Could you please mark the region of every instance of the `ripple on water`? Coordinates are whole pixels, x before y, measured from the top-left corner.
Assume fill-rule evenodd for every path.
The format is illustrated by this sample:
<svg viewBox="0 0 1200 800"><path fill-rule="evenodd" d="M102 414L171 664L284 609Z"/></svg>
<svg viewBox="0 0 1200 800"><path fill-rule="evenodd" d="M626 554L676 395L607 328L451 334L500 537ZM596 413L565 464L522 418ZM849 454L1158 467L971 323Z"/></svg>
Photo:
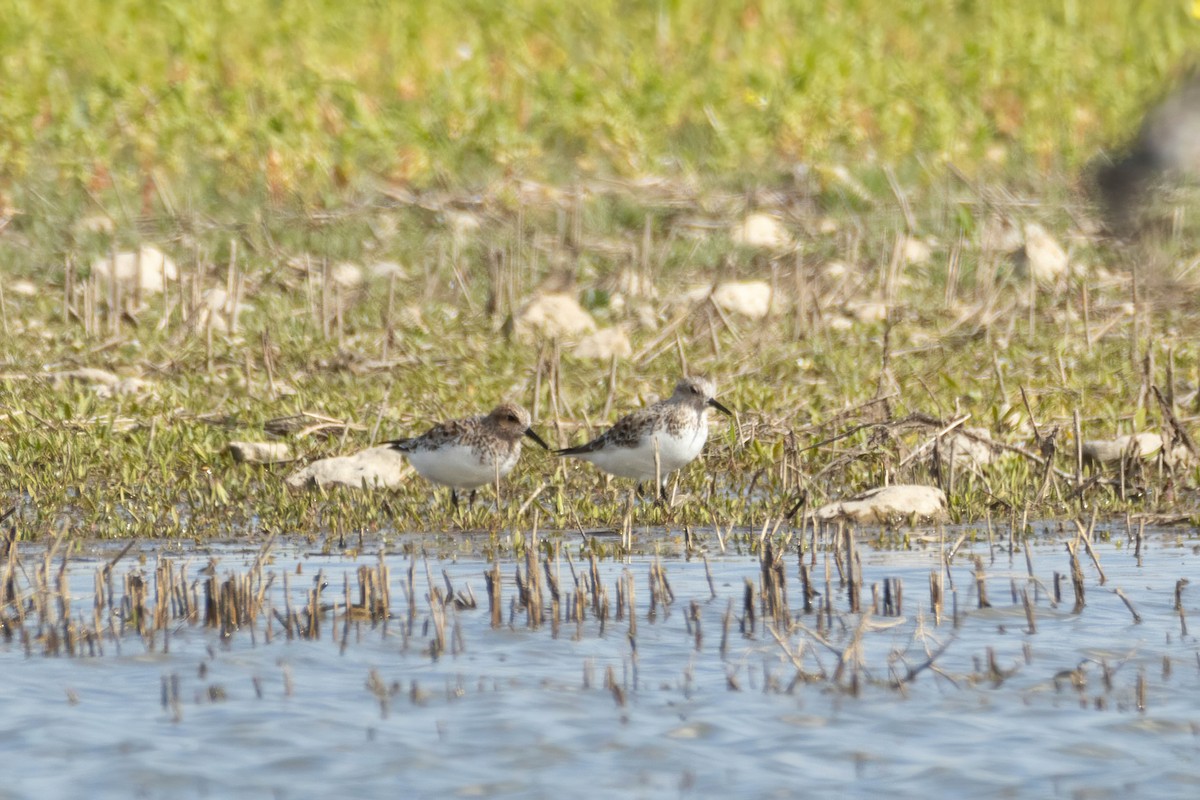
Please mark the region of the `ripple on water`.
<svg viewBox="0 0 1200 800"><path fill-rule="evenodd" d="M728 793L758 797L805 796L1195 796L1200 777L1194 697L1200 696L1196 638L1182 637L1173 603L1175 582L1190 566L1191 554L1148 537L1141 567L1111 542L1096 545L1109 581L1101 588L1087 563L1088 605L1075 615L1068 600L1052 608L1043 588L1034 587L1038 633L1027 633L1024 606L1011 603L1010 581L1025 582L1024 558L988 560L987 543L964 543L953 571L962 623L935 625L926 608L929 574L940 562L939 550L882 551L861 547L864 587L898 576L906 589L904 616L894 627L863 635L858 696L827 681L796 681L792 660L761 626L743 637L738 625L744 579L762 580L756 559L710 554L719 599L711 601L703 562L663 559L677 603L647 619L649 558L600 566L612 610L615 582L627 569L636 577L639 612L635 658L626 621L562 623L558 635L526 628L523 612L511 612L512 563L505 565L505 625L491 629L486 608L448 613L466 649L434 661L428 656L428 590L418 579L420 614L407 647L396 617L383 629L361 624L342 650L328 625L321 640L285 640L276 621L273 642L238 631L228 638L184 623L172 629L168 653L128 636L97 658L27 658L17 642L0 643L0 749L22 769L20 787L0 786L0 798L63 796L85 782L92 797L301 797L334 793L349 797L535 797L623 793L649 797ZM792 611L815 635L793 635L792 646L807 673L829 675L846 651L858 618L840 613L818 639L816 618L799 614L794 554L787 566ZM377 559L306 554L277 549L274 570L330 575L330 584ZM460 557L431 567L446 570L458 589L470 582L482 603L482 560ZM1068 565L1060 543L1034 546L1034 567L1045 588ZM88 615L95 563L71 561L73 607ZM972 547L986 559L992 609L974 609ZM936 665L898 691L886 685L945 643ZM390 555L394 612L403 614L406 557ZM256 554L218 550L221 570L243 570ZM162 683L173 676L180 687L179 718L162 704ZM717 653L729 598L735 601L725 657ZM292 579L292 604L301 606L312 579ZM1120 586L1144 620L1138 625L1113 588ZM693 599L702 633L699 649L688 617ZM1146 713L1137 713L1138 675L1145 679ZM1186 613L1196 617L1200 593L1185 594ZM382 699L367 687L373 671L386 689ZM275 581L273 605L282 609L282 580ZM845 608L834 570L834 602ZM605 683L610 670L622 702ZM1164 657L1177 666L1164 676Z"/></svg>

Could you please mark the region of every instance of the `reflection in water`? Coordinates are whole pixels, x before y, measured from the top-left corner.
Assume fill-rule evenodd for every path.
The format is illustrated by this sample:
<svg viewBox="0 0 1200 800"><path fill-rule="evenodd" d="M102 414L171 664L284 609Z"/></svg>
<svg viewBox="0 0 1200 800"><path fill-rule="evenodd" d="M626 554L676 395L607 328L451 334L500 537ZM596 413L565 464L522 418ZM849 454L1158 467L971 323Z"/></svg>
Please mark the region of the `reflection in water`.
<svg viewBox="0 0 1200 800"><path fill-rule="evenodd" d="M0 789L0 797L73 795L86 782L88 796L386 796L626 794L641 796L843 794L1015 794L1034 796L1125 793L1192 797L1200 772L1195 764L1200 651L1186 626L1197 605L1180 579L1189 574L1195 534L1157 533L1136 546L1117 530L1086 545L1045 534L1027 551L961 531L907 537L908 549L875 549L862 540L804 541L758 556L699 555L607 561L590 558L578 538L552 539L520 561L324 555L281 544L268 551L223 546L136 564L136 551L107 569L117 550L64 560L26 546L0 570L19 599L4 606L1 742L22 779Z"/></svg>

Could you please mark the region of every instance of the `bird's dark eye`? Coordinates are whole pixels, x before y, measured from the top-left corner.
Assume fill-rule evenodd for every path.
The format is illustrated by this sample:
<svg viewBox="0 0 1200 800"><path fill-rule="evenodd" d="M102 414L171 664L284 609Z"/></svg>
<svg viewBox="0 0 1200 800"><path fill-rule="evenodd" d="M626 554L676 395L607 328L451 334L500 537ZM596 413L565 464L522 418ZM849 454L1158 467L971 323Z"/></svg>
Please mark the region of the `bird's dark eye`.
<svg viewBox="0 0 1200 800"><path fill-rule="evenodd" d="M512 414L510 414L506 416L507 421L513 422L517 422L519 421L516 415Z"/></svg>

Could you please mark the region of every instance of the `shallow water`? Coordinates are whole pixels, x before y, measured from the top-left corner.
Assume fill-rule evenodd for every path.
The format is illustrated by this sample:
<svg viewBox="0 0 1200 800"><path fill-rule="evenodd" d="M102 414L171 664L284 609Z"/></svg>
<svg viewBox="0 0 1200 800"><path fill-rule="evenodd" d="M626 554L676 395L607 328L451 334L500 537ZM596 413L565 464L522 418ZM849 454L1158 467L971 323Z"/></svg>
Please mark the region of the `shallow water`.
<svg viewBox="0 0 1200 800"><path fill-rule="evenodd" d="M675 602L648 619L650 556L598 564L610 601L625 569L635 578L636 657L632 654L628 619L561 623L528 629L524 611L513 608L515 561L502 562L504 626L491 628L483 577L490 564L477 556L428 560L436 587L444 568L457 591L470 584L480 608L448 611L447 627L457 627L463 651L432 659L425 563L416 561L417 611L411 636L405 637L407 555L389 555L392 618L386 624L354 623L348 632L327 616L319 640L287 639L278 620L231 634L178 620L151 644L133 633L102 641L102 656L44 656L44 640L0 642L0 747L8 767L0 798L75 796L104 797L520 797L628 795L637 797L738 796L1193 797L1200 795L1200 646L1173 607L1176 581L1191 574L1198 539L1193 531L1148 534L1139 566L1122 535L1095 542L1106 584L1081 549L1088 605L1073 615L1069 578L1056 609L1047 594L1056 571L1070 575L1063 542L1045 534L1030 548L1038 587L1035 634L1009 587L1029 588L1024 553L964 541L950 567L959 613L955 627L949 586L940 626L929 612L929 576L951 544L928 541L911 549L875 549L860 540L864 608L871 608L871 585L903 579L902 617L871 616L857 680L832 674L862 617L850 614L833 568L834 625L819 635L816 615L802 613L795 551L786 556L789 608L798 628L784 638L812 682L793 681L797 670L761 620L747 637L737 630L746 578L762 580L757 557L708 553L717 596L711 598L703 560L662 557ZM377 554L322 554L288 543L274 545L268 600L283 609L283 573L288 573L292 603L302 606L319 570L328 578L325 601L338 601L360 565L377 566ZM91 619L95 570L116 551L108 544L68 562L73 614ZM190 557L190 580L216 555L218 575L246 572L258 549L231 544L170 553L181 564ZM973 556L983 559L992 608L976 609ZM947 641L933 668L895 689L892 681ZM1200 585L1182 591L1186 621L1196 618ZM722 658L722 621L732 599L734 616ZM26 574L41 558L26 545L20 550ZM687 621L692 600L697 600L701 640ZM814 574L823 593L826 555L818 552ZM163 686L176 679L178 703L164 703ZM571 583L569 565L557 562L564 593ZM1137 624L1115 589L1120 587L1142 619ZM988 648L1004 677L988 671ZM135 551L115 571L134 570ZM609 668L620 691L604 688ZM1065 674L1079 667L1080 686Z"/></svg>

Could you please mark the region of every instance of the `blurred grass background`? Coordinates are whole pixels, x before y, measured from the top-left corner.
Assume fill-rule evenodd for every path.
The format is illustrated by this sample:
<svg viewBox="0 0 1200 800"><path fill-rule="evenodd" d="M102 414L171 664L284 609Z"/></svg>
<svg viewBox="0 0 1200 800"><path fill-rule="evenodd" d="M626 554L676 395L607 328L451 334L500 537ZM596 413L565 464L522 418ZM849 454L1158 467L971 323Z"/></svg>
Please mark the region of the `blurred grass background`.
<svg viewBox="0 0 1200 800"><path fill-rule="evenodd" d="M11 202L27 188L72 194L118 188L146 191L150 183L202 205L262 194L327 202L366 183L473 185L505 172L554 181L582 173L628 177L675 172L715 176L786 171L795 165L887 162L903 167L951 161L968 172L994 167L1020 172L1074 169L1133 129L1141 109L1181 74L1200 40L1200 27L1186 0L1115 3L953 0L674 0L573 4L536 0L405 3L259 0L78 2L71 0L3 0L0 14L0 187Z"/></svg>

